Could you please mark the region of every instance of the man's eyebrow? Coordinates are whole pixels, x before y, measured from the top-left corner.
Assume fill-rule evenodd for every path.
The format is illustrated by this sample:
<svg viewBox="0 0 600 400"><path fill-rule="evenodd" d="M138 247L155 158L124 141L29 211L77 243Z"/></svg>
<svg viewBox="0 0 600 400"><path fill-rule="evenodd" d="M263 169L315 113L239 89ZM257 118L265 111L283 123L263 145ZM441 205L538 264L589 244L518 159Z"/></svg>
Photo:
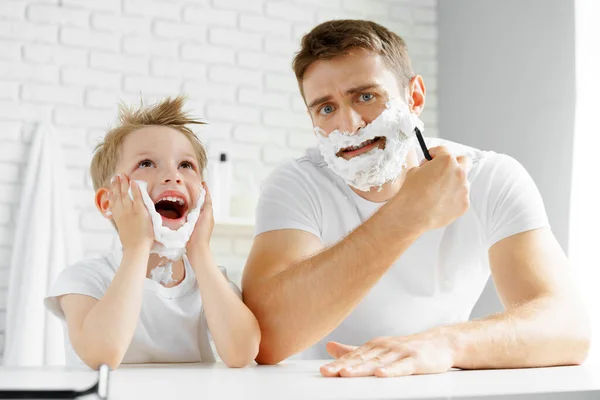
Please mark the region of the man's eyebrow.
<svg viewBox="0 0 600 400"><path fill-rule="evenodd" d="M325 102L331 99L333 97L330 95L325 95L314 100L308 105L308 109L312 109L313 108L317 105Z"/></svg>
<svg viewBox="0 0 600 400"><path fill-rule="evenodd" d="M382 87L378 84L374 83L369 83L371 84L366 84L348 89L345 93L345 95L358 93L367 90ZM332 95L326 95L313 100L308 106L309 109L313 108L317 105L327 101L331 99Z"/></svg>
<svg viewBox="0 0 600 400"><path fill-rule="evenodd" d="M379 88L382 87L378 84L374 83L370 83L352 88L346 91L345 94L353 94L365 91L371 89Z"/></svg>

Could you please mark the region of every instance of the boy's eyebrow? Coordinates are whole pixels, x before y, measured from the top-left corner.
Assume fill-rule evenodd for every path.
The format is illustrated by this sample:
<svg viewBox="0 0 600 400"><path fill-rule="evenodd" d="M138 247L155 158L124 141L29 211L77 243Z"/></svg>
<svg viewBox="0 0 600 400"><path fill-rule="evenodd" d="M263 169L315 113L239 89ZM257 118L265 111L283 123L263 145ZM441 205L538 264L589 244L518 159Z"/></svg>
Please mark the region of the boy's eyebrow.
<svg viewBox="0 0 600 400"><path fill-rule="evenodd" d="M153 154L147 151L143 151L145 152L136 153L135 156L136 158L143 157L149 157L153 156Z"/></svg>
<svg viewBox="0 0 600 400"><path fill-rule="evenodd" d="M135 156L136 158L141 157L152 157L155 155L152 153L147 151L143 151L145 152L137 153ZM184 157L187 157L195 159L196 157L195 153L185 152L183 154Z"/></svg>
<svg viewBox="0 0 600 400"><path fill-rule="evenodd" d="M378 84L374 83L368 83L370 84L365 84L348 89L345 93L346 95L358 93L367 90L382 87ZM330 95L325 95L314 100L308 105L308 109L312 109L317 105L327 101L333 97Z"/></svg>

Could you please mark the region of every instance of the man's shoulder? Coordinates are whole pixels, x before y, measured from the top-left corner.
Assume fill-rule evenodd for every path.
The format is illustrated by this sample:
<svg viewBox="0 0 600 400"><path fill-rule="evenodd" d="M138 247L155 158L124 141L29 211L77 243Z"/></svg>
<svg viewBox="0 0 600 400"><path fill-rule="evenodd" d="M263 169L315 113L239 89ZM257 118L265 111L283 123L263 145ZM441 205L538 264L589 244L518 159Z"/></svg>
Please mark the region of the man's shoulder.
<svg viewBox="0 0 600 400"><path fill-rule="evenodd" d="M314 180L319 177L328 177L329 175L327 164L317 148L311 147L306 150L304 154L300 157L285 160L273 169L268 179L287 178L297 180Z"/></svg>
<svg viewBox="0 0 600 400"><path fill-rule="evenodd" d="M472 162L472 166L468 176L471 183L483 177L490 177L497 168L513 168L517 165L521 165L516 160L508 155L489 150L485 150L444 139L436 138L426 138L427 147L445 146L454 156L468 156Z"/></svg>

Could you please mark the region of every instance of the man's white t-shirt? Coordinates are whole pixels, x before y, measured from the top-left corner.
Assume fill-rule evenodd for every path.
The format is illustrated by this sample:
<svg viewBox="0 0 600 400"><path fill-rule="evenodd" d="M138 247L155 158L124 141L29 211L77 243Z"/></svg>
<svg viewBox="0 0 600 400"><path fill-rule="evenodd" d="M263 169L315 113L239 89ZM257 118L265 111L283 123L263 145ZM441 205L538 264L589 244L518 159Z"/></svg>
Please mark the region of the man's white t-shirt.
<svg viewBox="0 0 600 400"><path fill-rule="evenodd" d="M514 159L505 155L483 151L440 139L426 139L429 147L444 145L455 155L470 155L474 165L468 175L470 186L470 207L467 212L451 224L443 228L427 232L417 239L390 268L344 321L333 331L319 342L293 358L314 359L330 358L324 344L332 340L348 344L359 345L377 337L407 335L421 332L436 326L461 322L467 320L490 275L488 249L497 242L516 233L549 226L543 202L535 184L524 168ZM264 183L257 209L256 234L283 229L296 229L308 232L321 239L325 246L334 245L365 221L385 203L372 203L359 196L328 168L317 148L310 148L302 158L280 165ZM424 158L417 147L419 162Z"/></svg>
<svg viewBox="0 0 600 400"><path fill-rule="evenodd" d="M167 288L153 280L145 278L142 303L138 324L131 342L122 363L156 363L211 362L215 361L209 338L209 331L202 304L202 300L194 272L186 256L184 256L185 277L177 286ZM113 280L122 258L122 250L119 249L108 254L81 261L63 270L59 275L45 301L45 306L55 315L62 320L65 328L66 365L79 365L84 364L75 352L68 338L68 332L63 311L57 297L68 294L82 294L100 300ZM241 293L235 284L228 279L225 268L220 267L221 271L228 280L231 288L241 297Z"/></svg>

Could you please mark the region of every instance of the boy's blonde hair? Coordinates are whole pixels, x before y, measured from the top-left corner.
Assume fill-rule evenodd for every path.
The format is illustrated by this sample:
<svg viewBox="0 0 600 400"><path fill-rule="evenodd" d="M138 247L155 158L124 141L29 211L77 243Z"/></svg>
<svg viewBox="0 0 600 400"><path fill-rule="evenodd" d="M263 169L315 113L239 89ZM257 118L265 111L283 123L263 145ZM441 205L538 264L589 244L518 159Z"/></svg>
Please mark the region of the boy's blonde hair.
<svg viewBox="0 0 600 400"><path fill-rule="evenodd" d="M331 20L319 24L302 38L300 51L296 54L292 65L302 96L304 96L302 83L306 69L314 62L318 60L328 60L341 55L346 55L354 48L362 48L380 54L389 68L395 73L399 83L403 88L407 86L414 74L409 58L406 44L400 36L375 22L362 20Z"/></svg>
<svg viewBox="0 0 600 400"><path fill-rule="evenodd" d="M164 126L172 128L180 132L190 140L197 158L199 170L202 172L206 166L207 158L205 149L199 139L187 125L192 124L203 124L206 123L192 118L183 109L186 97L178 96L174 98L168 97L160 102L148 107L141 106L136 109L120 104L119 109L118 125L107 133L103 141L96 146L92 160L90 169L94 190L108 186L110 180L113 175L121 153L121 147L125 138L131 133L146 126Z"/></svg>

